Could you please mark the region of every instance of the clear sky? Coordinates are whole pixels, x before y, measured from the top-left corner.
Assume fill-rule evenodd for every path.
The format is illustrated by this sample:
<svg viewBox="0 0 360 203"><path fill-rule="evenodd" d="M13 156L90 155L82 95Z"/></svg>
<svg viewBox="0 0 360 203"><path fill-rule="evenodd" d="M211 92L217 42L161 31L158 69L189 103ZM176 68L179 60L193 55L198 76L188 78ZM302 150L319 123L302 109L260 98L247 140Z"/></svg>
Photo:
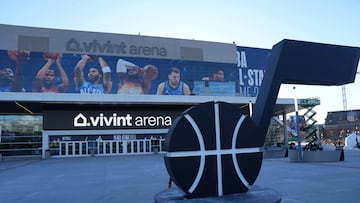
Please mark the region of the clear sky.
<svg viewBox="0 0 360 203"><path fill-rule="evenodd" d="M105 0L98 1L84 0L12 0L2 2L0 8L0 24L4 24L39 27L125 34L137 34L152 36L200 40L230 43L234 42L240 46L245 46L270 49L276 43L285 38L300 40L360 47L360 0L314 0L288 1L280 0L264 1L226 0L222 1L216 0ZM314 109L319 113L316 117L319 123L323 123L328 111L334 111L343 110L342 93L340 86L296 86L296 94L298 98L320 97L322 104ZM360 75L357 75L355 82L346 86L347 105L348 109L360 109ZM279 95L280 98L294 98L293 85L282 85Z"/></svg>

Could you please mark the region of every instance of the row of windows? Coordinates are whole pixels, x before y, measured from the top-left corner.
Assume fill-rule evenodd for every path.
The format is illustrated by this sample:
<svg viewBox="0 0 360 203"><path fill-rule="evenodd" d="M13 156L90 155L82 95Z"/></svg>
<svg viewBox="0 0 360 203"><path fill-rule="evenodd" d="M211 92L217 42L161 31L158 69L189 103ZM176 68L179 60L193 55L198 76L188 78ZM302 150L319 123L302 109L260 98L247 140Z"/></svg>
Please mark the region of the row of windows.
<svg viewBox="0 0 360 203"><path fill-rule="evenodd" d="M41 155L42 147L42 115L0 115L0 153L4 156L10 156L33 155Z"/></svg>

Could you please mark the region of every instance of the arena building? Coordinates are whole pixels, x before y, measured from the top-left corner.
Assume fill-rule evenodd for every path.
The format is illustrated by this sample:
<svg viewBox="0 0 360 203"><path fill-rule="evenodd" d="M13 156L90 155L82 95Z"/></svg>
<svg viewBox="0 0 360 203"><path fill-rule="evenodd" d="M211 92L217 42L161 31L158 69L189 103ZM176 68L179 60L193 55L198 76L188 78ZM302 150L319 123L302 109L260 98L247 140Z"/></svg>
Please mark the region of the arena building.
<svg viewBox="0 0 360 203"><path fill-rule="evenodd" d="M4 25L0 25L0 155L5 156L52 156L57 157L154 153L163 151L163 144L169 127L179 114L193 105L210 101L222 101L234 104L251 112L251 108L256 99L270 53L269 49L245 47L224 43L133 35L89 32ZM274 115L283 115L294 110L294 99L279 99L274 110Z"/></svg>

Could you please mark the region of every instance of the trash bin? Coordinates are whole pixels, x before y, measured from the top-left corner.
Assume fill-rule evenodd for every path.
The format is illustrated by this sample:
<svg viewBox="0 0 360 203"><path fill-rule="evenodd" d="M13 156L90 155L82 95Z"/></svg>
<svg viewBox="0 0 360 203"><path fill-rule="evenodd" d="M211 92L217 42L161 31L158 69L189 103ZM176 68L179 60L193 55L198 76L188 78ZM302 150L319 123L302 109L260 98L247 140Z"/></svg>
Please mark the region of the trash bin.
<svg viewBox="0 0 360 203"><path fill-rule="evenodd" d="M46 149L45 152L45 159L49 159L51 155L51 150L50 149Z"/></svg>

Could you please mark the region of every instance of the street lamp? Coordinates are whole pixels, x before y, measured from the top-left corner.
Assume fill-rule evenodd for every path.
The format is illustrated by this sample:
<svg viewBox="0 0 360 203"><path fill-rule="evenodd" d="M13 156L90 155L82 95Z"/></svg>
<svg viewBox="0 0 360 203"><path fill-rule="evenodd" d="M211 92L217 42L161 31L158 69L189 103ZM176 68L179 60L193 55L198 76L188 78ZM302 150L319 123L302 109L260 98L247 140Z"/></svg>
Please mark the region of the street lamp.
<svg viewBox="0 0 360 203"><path fill-rule="evenodd" d="M296 92L296 88L295 86L293 87L294 91L294 100L295 114L296 128L296 132L298 139L298 161L301 161L302 159L302 155L301 138L299 126L299 120L298 105Z"/></svg>
<svg viewBox="0 0 360 203"><path fill-rule="evenodd" d="M249 104L249 112L251 118L253 111L252 102L250 99Z"/></svg>

